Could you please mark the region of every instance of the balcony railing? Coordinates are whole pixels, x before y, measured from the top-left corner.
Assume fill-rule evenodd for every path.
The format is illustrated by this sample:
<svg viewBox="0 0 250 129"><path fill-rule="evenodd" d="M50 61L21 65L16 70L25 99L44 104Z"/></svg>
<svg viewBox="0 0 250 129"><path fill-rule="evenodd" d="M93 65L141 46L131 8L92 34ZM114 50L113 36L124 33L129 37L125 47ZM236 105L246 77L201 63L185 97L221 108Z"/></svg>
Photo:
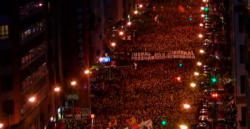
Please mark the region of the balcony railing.
<svg viewBox="0 0 250 129"><path fill-rule="evenodd" d="M37 35L40 34L41 30L42 31L44 27L44 19L31 26L27 28L23 31L22 31L20 35L21 37L20 36L21 40L21 44L25 44L24 43L32 38Z"/></svg>
<svg viewBox="0 0 250 129"><path fill-rule="evenodd" d="M31 15L36 13L41 10L42 10L43 6L42 1L40 0L36 0L38 1L34 1L21 7L20 8L20 18L21 20Z"/></svg>
<svg viewBox="0 0 250 129"><path fill-rule="evenodd" d="M26 54L22 57L21 58L21 67L22 69L26 67L36 60L38 58L45 53L46 47L47 49L45 42L43 42L31 50Z"/></svg>
<svg viewBox="0 0 250 129"><path fill-rule="evenodd" d="M33 84L34 84L40 80L40 79L46 75L47 71L46 67L46 63L43 64L43 65L39 67L37 71L33 73L25 79L22 83L22 90L24 91L30 86Z"/></svg>
<svg viewBox="0 0 250 129"><path fill-rule="evenodd" d="M27 116L25 115L32 111L35 107L37 107L40 103L41 102L45 99L48 94L49 91L47 85L46 85L44 86L43 86L41 90L37 92L34 96L36 99L36 101L34 102L29 102L29 101L24 104L21 109L21 113L23 117Z"/></svg>

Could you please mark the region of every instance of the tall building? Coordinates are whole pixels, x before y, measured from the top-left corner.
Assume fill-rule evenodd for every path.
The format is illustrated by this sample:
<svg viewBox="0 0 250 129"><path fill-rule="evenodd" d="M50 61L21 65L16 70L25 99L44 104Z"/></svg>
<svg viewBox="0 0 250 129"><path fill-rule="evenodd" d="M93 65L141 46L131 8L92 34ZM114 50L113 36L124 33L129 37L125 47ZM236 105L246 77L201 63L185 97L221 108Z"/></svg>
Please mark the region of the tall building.
<svg viewBox="0 0 250 129"><path fill-rule="evenodd" d="M50 23L50 2L46 0L1 0L0 3L0 65L1 63L0 78L0 121L4 126L4 128L13 129L41 129L47 126L49 122L55 115L54 99L53 87L54 83L53 79L54 71L51 66L52 65L50 55L52 51L50 47L52 30L49 29Z"/></svg>
<svg viewBox="0 0 250 129"><path fill-rule="evenodd" d="M249 12L248 7L250 6L249 2L248 2L244 0L231 0L230 2L231 24L230 30L231 30L232 54L232 60L233 64L232 65L233 75L235 90L235 101L237 109L237 129L246 129L250 128L250 117L249 119L250 110L249 105L250 107L250 85L249 66L250 56L249 49L249 29L250 31L249 24L250 20L249 19Z"/></svg>

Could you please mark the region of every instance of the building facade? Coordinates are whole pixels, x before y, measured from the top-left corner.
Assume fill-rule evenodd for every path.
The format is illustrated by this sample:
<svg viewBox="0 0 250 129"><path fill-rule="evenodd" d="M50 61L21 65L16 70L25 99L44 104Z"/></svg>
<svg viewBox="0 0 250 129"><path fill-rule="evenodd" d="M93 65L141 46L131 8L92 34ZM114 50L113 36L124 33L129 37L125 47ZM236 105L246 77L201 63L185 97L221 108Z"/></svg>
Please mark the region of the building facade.
<svg viewBox="0 0 250 129"><path fill-rule="evenodd" d="M4 128L13 129L40 129L46 127L55 114L53 86L54 84L53 78L54 72L50 65L51 65L50 50L51 41L50 36L52 30L49 29L50 24L49 20L50 10L50 2L46 0L4 0L0 2L0 50L1 78L0 85L1 89L0 96L1 100L0 105L0 123L3 123Z"/></svg>
<svg viewBox="0 0 250 129"><path fill-rule="evenodd" d="M231 24L230 30L231 30L232 56L232 73L234 81L235 91L235 101L237 109L237 129L246 129L250 128L249 117L250 110L249 106L250 98L249 77L249 53L249 49L246 49L250 46L248 45L249 41L249 35L248 37L249 31L249 16L247 6L250 6L250 5L247 5L248 1L244 0L231 0L230 2Z"/></svg>

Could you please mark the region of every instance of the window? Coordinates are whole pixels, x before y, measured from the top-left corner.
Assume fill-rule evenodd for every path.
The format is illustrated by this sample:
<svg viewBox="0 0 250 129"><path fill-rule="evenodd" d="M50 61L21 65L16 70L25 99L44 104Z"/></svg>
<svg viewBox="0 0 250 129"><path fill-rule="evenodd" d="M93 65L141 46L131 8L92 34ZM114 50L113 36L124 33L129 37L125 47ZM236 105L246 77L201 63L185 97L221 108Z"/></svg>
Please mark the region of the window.
<svg viewBox="0 0 250 129"><path fill-rule="evenodd" d="M13 89L13 83L12 85L13 77L12 75L5 75L7 76L2 76L2 90L3 92L10 91Z"/></svg>
<svg viewBox="0 0 250 129"><path fill-rule="evenodd" d="M241 45L239 46L240 56L240 63L244 63L245 62L244 59L244 51L245 45Z"/></svg>
<svg viewBox="0 0 250 129"><path fill-rule="evenodd" d="M8 101L3 101L3 111L4 115L7 115L15 113L14 112L14 101L12 100L6 100Z"/></svg>
<svg viewBox="0 0 250 129"><path fill-rule="evenodd" d="M0 40L8 39L9 37L9 29L8 25L1 25L0 28Z"/></svg>
<svg viewBox="0 0 250 129"><path fill-rule="evenodd" d="M243 33L244 29L244 15L243 14L239 14L238 19L238 21L239 33Z"/></svg>
<svg viewBox="0 0 250 129"><path fill-rule="evenodd" d="M244 127L246 126L246 115L247 111L246 113L246 107L241 107L241 112L242 120L240 121L240 125Z"/></svg>
<svg viewBox="0 0 250 129"><path fill-rule="evenodd" d="M242 75L240 78L240 91L243 95L245 92L245 85L246 79L245 75Z"/></svg>

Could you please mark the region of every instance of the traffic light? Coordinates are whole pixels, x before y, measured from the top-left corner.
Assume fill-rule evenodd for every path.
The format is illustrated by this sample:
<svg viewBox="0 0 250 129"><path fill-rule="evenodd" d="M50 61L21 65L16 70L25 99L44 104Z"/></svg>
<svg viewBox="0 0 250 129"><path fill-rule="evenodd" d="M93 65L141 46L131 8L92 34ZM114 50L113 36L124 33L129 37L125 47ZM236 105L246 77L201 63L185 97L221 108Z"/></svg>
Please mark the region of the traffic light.
<svg viewBox="0 0 250 129"><path fill-rule="evenodd" d="M182 67L184 65L181 63L179 63L179 67Z"/></svg>
<svg viewBox="0 0 250 129"><path fill-rule="evenodd" d="M166 120L163 120L162 119L161 124L165 126L166 124L167 126L167 124Z"/></svg>
<svg viewBox="0 0 250 129"><path fill-rule="evenodd" d="M189 20L192 21L192 18L190 16Z"/></svg>
<svg viewBox="0 0 250 129"><path fill-rule="evenodd" d="M214 83L218 82L217 81L217 78L214 77L210 80Z"/></svg>
<svg viewBox="0 0 250 129"><path fill-rule="evenodd" d="M209 11L209 10L206 6L204 9L205 12Z"/></svg>

